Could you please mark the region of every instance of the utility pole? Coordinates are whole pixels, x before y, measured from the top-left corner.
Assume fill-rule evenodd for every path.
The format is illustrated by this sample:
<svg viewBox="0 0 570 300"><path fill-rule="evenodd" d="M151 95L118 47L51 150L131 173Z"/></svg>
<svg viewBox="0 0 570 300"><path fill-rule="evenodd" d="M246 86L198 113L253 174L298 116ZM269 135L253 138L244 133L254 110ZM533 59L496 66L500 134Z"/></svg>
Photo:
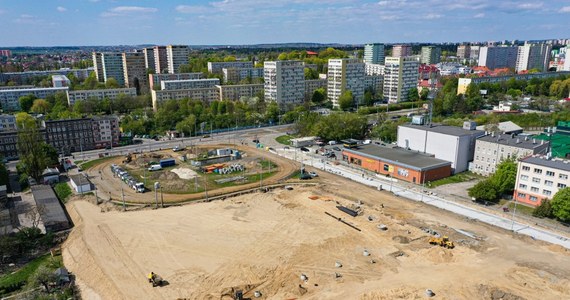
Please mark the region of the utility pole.
<svg viewBox="0 0 570 300"><path fill-rule="evenodd" d="M160 186L161 201L161 207L164 208L163 195L162 186Z"/></svg>
<svg viewBox="0 0 570 300"><path fill-rule="evenodd" d="M121 192L123 207L123 211L126 211L126 206L124 194L122 184L121 185Z"/></svg>
<svg viewBox="0 0 570 300"><path fill-rule="evenodd" d="M262 188L262 184L263 170L263 160L262 158L261 165L260 180L260 189Z"/></svg>
<svg viewBox="0 0 570 300"><path fill-rule="evenodd" d="M160 186L159 182L155 182L154 184L155 198L156 208L158 208L158 193L157 195L158 190L160 187Z"/></svg>
<svg viewBox="0 0 570 300"><path fill-rule="evenodd" d="M209 201L208 197L207 182L206 177L204 177L204 181L205 193L207 203Z"/></svg>

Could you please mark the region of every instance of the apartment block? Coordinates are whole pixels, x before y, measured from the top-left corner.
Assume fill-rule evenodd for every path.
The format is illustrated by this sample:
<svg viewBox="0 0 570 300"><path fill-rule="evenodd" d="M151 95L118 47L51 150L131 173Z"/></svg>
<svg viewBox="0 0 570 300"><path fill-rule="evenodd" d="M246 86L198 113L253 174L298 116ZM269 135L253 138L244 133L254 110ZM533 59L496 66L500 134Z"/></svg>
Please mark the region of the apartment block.
<svg viewBox="0 0 570 300"><path fill-rule="evenodd" d="M332 102L334 107L339 107L339 103L338 101L340 97L345 91L350 90L353 96L355 104L361 104L364 98L364 94L365 84L364 80L365 72L365 64L356 59L329 59L328 63L327 84L327 92L328 100Z"/></svg>
<svg viewBox="0 0 570 300"><path fill-rule="evenodd" d="M160 89L162 81L169 80L185 80L202 79L203 75L200 71L195 73L181 73L171 74L167 73L153 74L148 74L149 80L149 85L151 90L156 89Z"/></svg>
<svg viewBox="0 0 570 300"><path fill-rule="evenodd" d="M472 59L478 60L479 58L479 57L481 46L472 46L474 45L470 46L470 54L469 58Z"/></svg>
<svg viewBox="0 0 570 300"><path fill-rule="evenodd" d="M179 100L187 98L190 99L205 102L203 103L208 103L219 100L218 89L215 85L212 87L177 90L151 90L151 94L153 109L155 111L157 111L159 105L163 102L169 100Z"/></svg>
<svg viewBox="0 0 570 300"><path fill-rule="evenodd" d="M223 68L222 70L224 83L238 83L248 78L252 80L260 78L263 78L264 74L264 68Z"/></svg>
<svg viewBox="0 0 570 300"><path fill-rule="evenodd" d="M100 101L106 99L115 100L121 95L125 95L131 97L137 97L137 92L135 88L118 88L116 89L107 89L85 90L76 90L68 92L68 102L69 106L73 106L77 101L84 101L90 99L96 99Z"/></svg>
<svg viewBox="0 0 570 300"><path fill-rule="evenodd" d="M66 75L72 74L79 79L82 80L88 77L90 73L95 71L94 67L90 67L85 69L77 69L63 68L56 70L36 71L14 72L0 73L0 81L5 83L12 82L18 85L28 85L32 83L32 79L41 76ZM16 88L15 86L11 88Z"/></svg>
<svg viewBox="0 0 570 300"><path fill-rule="evenodd" d="M545 200L551 199L559 190L570 186L570 161L546 156L534 155L519 160L518 165L517 177L513 197L516 201L533 206L539 206Z"/></svg>
<svg viewBox="0 0 570 300"><path fill-rule="evenodd" d="M8 89L0 89L0 105L4 111L16 111L20 110L19 98L30 94L35 96L38 98L44 99L48 96L53 95L59 92L65 93L67 98L68 87L52 87L50 88L44 88Z"/></svg>
<svg viewBox="0 0 570 300"><path fill-rule="evenodd" d="M255 96L260 92L263 92L264 88L264 84L246 84L242 85L216 85L219 95L219 101L239 101L242 97L251 98Z"/></svg>
<svg viewBox="0 0 570 300"><path fill-rule="evenodd" d="M94 147L98 149L104 148L108 146L118 146L120 137L119 120L117 116L101 116L99 117L93 117L92 122L93 135L93 139Z"/></svg>
<svg viewBox="0 0 570 300"><path fill-rule="evenodd" d="M122 58L124 69L124 75L125 87L130 88L135 88L138 95L145 93L149 90L148 78L146 70L146 66L145 55L143 52L131 52L129 53L123 53Z"/></svg>
<svg viewBox="0 0 570 300"><path fill-rule="evenodd" d="M15 130L17 129L16 124L16 120L15 115L7 114L0 114L0 131L6 131Z"/></svg>
<svg viewBox="0 0 570 300"><path fill-rule="evenodd" d="M154 53L155 71L157 74L168 73L168 68L167 51L166 46L155 46L153 49Z"/></svg>
<svg viewBox="0 0 570 300"><path fill-rule="evenodd" d="M92 123L92 119L88 118L84 118L80 119L71 119L57 120L43 121L41 126L45 128L45 141L61 153L68 153L94 149L94 143Z"/></svg>
<svg viewBox="0 0 570 300"><path fill-rule="evenodd" d="M145 60L145 68L148 70L153 70L156 72L155 67L156 69L156 66L154 54L154 48L150 47L151 48L144 48L143 51L144 56Z"/></svg>
<svg viewBox="0 0 570 300"><path fill-rule="evenodd" d="M114 78L121 87L125 86L124 73L124 67L123 62L122 53L102 53L101 57L102 63L103 68L104 82L107 82L110 78Z"/></svg>
<svg viewBox="0 0 570 300"><path fill-rule="evenodd" d="M515 46L508 46L490 47L486 46L480 48L479 53L478 66L485 66L492 70L492 69L503 68L515 68L516 66L518 52L518 48Z"/></svg>
<svg viewBox="0 0 570 300"><path fill-rule="evenodd" d="M305 86L304 79L304 64L300 61L266 61L264 64L264 79L265 101L274 101L281 106L292 105L303 103Z"/></svg>
<svg viewBox="0 0 570 300"><path fill-rule="evenodd" d="M365 91L367 88L371 88L374 92L383 91L384 76L380 75L365 75L364 80Z"/></svg>
<svg viewBox="0 0 570 300"><path fill-rule="evenodd" d="M96 77L99 82L104 82L104 76L102 58L102 53L97 52L93 52L92 55L94 70Z"/></svg>
<svg viewBox="0 0 570 300"><path fill-rule="evenodd" d="M383 65L384 63L385 57L384 48L384 44L376 43L369 43L371 44L366 44L364 48L364 62L368 64L376 64Z"/></svg>
<svg viewBox="0 0 570 300"><path fill-rule="evenodd" d="M180 45L169 45L166 47L167 53L168 73L180 73L180 66L189 64L189 55L190 51L188 46Z"/></svg>
<svg viewBox="0 0 570 300"><path fill-rule="evenodd" d="M500 76L492 76L469 78L459 78L458 85L457 94L464 94L470 84L491 83L505 82L513 78L516 80L529 80L535 78L543 79L544 78L553 78L557 77L561 75L570 75L570 71L563 71L559 72L533 73L524 74L520 74Z"/></svg>
<svg viewBox="0 0 570 300"><path fill-rule="evenodd" d="M189 89L206 88L210 88L220 84L220 80L217 78L211 78L209 79L201 79L179 80L165 80L161 81L161 90L178 90Z"/></svg>
<svg viewBox="0 0 570 300"><path fill-rule="evenodd" d="M64 75L53 75L52 78L52 86L55 87L68 87L71 85L71 81Z"/></svg>
<svg viewBox="0 0 570 300"><path fill-rule="evenodd" d="M0 130L0 154L3 158L10 159L17 159L19 156L17 145L18 137L18 133L16 129L12 130Z"/></svg>
<svg viewBox="0 0 570 300"><path fill-rule="evenodd" d="M390 103L396 103L408 100L408 94L410 89L417 87L419 72L418 74L419 64L417 60L407 57L387 57L385 65L384 73L383 94L385 99Z"/></svg>
<svg viewBox="0 0 570 300"><path fill-rule="evenodd" d="M365 63L365 75L382 75L383 77L384 73L385 65L383 64L373 64Z"/></svg>
<svg viewBox="0 0 570 300"><path fill-rule="evenodd" d="M252 68L254 67L253 62L249 61L236 61L232 62L208 62L207 67L208 65L208 73L221 74L224 67L228 69L233 68L239 69L244 68Z"/></svg>
<svg viewBox="0 0 570 300"><path fill-rule="evenodd" d="M481 137L476 140L474 158L470 171L484 176L488 176L494 173L498 164L507 159L512 158L516 159L537 154L545 154L548 150L548 144L543 141L538 141L527 136L521 137L515 135L491 133Z"/></svg>
<svg viewBox="0 0 570 300"><path fill-rule="evenodd" d="M538 69L542 72L546 72L548 71L551 55L552 46L549 44L531 44L525 43L525 45L518 47L518 50L516 66L516 72L534 69Z"/></svg>
<svg viewBox="0 0 570 300"><path fill-rule="evenodd" d="M311 100L313 95L316 90L322 88L326 91L327 87L327 80L325 79L315 79L313 80L305 80L305 93L304 91L305 96L305 100L306 102Z"/></svg>
<svg viewBox="0 0 570 300"><path fill-rule="evenodd" d="M435 64L439 63L441 60L441 49L440 47L432 46L423 46L421 49L420 63L425 64L429 64L427 65Z"/></svg>
<svg viewBox="0 0 570 300"><path fill-rule="evenodd" d="M6 50L2 49L1 51L0 49L0 56L11 57L12 53L11 54L11 50Z"/></svg>
<svg viewBox="0 0 570 300"><path fill-rule="evenodd" d="M460 59L468 59L470 58L471 48L470 50L470 45L459 45L457 48L457 57Z"/></svg>
<svg viewBox="0 0 570 300"><path fill-rule="evenodd" d="M410 45L394 45L392 51L392 57L407 57L412 55L412 46Z"/></svg>

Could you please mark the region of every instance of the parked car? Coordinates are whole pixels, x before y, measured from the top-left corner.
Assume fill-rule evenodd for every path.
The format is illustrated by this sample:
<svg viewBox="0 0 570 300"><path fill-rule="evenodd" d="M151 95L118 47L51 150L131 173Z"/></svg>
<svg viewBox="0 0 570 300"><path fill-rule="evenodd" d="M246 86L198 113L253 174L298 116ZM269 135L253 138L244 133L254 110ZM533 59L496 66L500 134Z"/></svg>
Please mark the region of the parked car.
<svg viewBox="0 0 570 300"><path fill-rule="evenodd" d="M309 175L312 177L318 177L318 174L315 172L309 172Z"/></svg>
<svg viewBox="0 0 570 300"><path fill-rule="evenodd" d="M335 145L338 143L336 141L332 140L327 143L330 145Z"/></svg>
<svg viewBox="0 0 570 300"><path fill-rule="evenodd" d="M309 149L305 147L301 147L300 150L304 152L310 152L310 150Z"/></svg>
<svg viewBox="0 0 570 300"><path fill-rule="evenodd" d="M332 148L334 151L340 151L342 150L338 147L336 146Z"/></svg>
<svg viewBox="0 0 570 300"><path fill-rule="evenodd" d="M257 139L254 139L252 142L257 144L257 143L261 142Z"/></svg>

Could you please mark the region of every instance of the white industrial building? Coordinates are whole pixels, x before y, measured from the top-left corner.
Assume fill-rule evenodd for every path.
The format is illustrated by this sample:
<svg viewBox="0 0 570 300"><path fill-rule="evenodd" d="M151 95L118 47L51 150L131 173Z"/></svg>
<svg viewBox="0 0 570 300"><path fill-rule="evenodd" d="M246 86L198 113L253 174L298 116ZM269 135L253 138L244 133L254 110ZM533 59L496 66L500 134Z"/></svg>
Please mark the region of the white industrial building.
<svg viewBox="0 0 570 300"><path fill-rule="evenodd" d="M398 126L397 143L398 147L404 148L434 155L435 158L450 161L453 173L459 173L468 170L469 162L473 160L475 147L475 143L477 138L484 135L484 131L475 130L475 124L471 122L467 122L464 128L452 126L440 125L402 125Z"/></svg>

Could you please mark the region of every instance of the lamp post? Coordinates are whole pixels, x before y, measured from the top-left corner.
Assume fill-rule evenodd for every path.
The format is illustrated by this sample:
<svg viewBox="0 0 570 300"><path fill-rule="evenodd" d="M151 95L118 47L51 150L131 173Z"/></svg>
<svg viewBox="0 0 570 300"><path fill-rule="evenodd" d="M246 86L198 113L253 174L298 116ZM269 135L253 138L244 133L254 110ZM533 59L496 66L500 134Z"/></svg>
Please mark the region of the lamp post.
<svg viewBox="0 0 570 300"><path fill-rule="evenodd" d="M154 185L155 194L155 198L156 208L158 208L158 189L160 188L160 184L159 182L155 182Z"/></svg>

